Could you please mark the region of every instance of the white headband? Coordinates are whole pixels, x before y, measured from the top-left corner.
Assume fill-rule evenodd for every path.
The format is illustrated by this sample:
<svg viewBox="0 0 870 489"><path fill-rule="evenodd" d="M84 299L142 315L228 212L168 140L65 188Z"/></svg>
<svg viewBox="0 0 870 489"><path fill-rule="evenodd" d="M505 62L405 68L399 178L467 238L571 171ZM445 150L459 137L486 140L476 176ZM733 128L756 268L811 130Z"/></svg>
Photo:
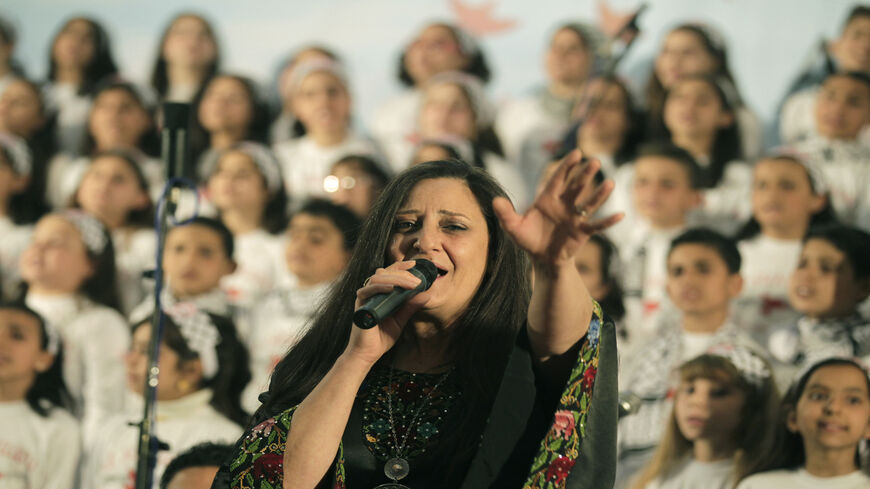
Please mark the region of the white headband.
<svg viewBox="0 0 870 489"><path fill-rule="evenodd" d="M274 155L268 147L258 143L248 141L244 141L234 145L230 148L220 152L211 152L203 163L202 167L206 175L210 178L218 168L218 164L221 158L229 152L238 151L244 153L252 159L265 181L267 189L270 194L274 194L283 186L280 165Z"/></svg>
<svg viewBox="0 0 870 489"><path fill-rule="evenodd" d="M293 68L288 80L287 87L290 92L296 91L308 75L317 72L325 72L333 75L338 78L347 91L348 83L347 76L341 64L330 59L313 59L299 63Z"/></svg>
<svg viewBox="0 0 870 489"><path fill-rule="evenodd" d="M747 347L731 344L719 344L711 347L705 352L708 354L723 357L729 361L738 371L743 378L755 387L759 389L763 387L765 381L771 377L771 372L764 360L757 354Z"/></svg>
<svg viewBox="0 0 870 489"><path fill-rule="evenodd" d="M773 151L761 159L784 157L793 159L805 169L809 177L815 194L818 195L826 195L828 192L828 186L826 180L822 171L817 164L813 163L811 156L792 147L786 146L782 146L773 149Z"/></svg>
<svg viewBox="0 0 870 489"><path fill-rule="evenodd" d="M55 214L75 226L81 236L82 240L89 252L95 255L101 254L105 249L108 243L105 227L94 217L79 210L69 209Z"/></svg>
<svg viewBox="0 0 870 489"><path fill-rule="evenodd" d="M450 72L443 72L435 75L427 82L426 86L429 87L441 84L453 84L461 86L469 97L475 117L477 127L487 127L492 123L494 116L494 110L486 97L482 82L477 77L463 72L452 71Z"/></svg>
<svg viewBox="0 0 870 489"><path fill-rule="evenodd" d="M188 347L198 355L202 366L204 379L212 379L218 372L218 361L216 347L221 340L221 336L209 315L201 310L193 302L182 302L163 308L165 312L179 328L179 332L183 336Z"/></svg>
<svg viewBox="0 0 870 489"><path fill-rule="evenodd" d="M32 169L32 160L31 153L24 140L20 138L7 133L0 133L0 145L7 151L11 158L10 165L17 175L22 176L30 176Z"/></svg>

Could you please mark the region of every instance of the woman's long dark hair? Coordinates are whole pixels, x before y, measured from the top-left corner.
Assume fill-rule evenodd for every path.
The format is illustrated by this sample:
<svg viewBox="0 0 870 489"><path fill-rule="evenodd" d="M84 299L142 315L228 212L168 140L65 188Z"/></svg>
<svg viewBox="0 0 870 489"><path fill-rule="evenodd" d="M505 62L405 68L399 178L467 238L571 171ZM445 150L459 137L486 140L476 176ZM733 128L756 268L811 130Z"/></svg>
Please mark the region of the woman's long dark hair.
<svg viewBox="0 0 870 489"><path fill-rule="evenodd" d="M488 226L489 244L486 269L483 280L467 309L452 327L451 347L455 357L456 378L460 382L463 416L455 430L443 438L435 450L447 460L470 458L476 450L508 357L519 329L524 322L529 301L529 291L525 254L499 226L492 207L492 198L507 195L488 174L463 162L452 160L424 163L407 169L387 185L364 224L348 268L330 291L311 328L276 366L264 402L255 415L254 424L302 402L323 378L347 346L350 336L356 291L375 270L390 263L386 254L396 214L415 186L423 180L439 178L455 178L466 183L477 200Z"/></svg>
<svg viewBox="0 0 870 489"><path fill-rule="evenodd" d="M187 17L194 18L200 21L204 26L212 41L216 47L216 55L214 60L207 67L203 78L200 83L200 88L197 93L200 94L207 83L218 71L220 60L220 50L216 35L212 26L202 15L192 12L182 12L174 17L169 23L161 35L157 56L150 79L151 85L157 93L161 100L165 98L169 89L168 71L167 62L163 53L166 39L171 28L179 19Z"/></svg>
<svg viewBox="0 0 870 489"><path fill-rule="evenodd" d="M725 46L720 44L719 39L714 39L714 35L707 27L697 23L685 23L677 26L670 30L668 34L680 31L687 32L695 35L701 42L706 51L716 60L717 67L713 75L723 77L734 84L736 93L736 82L729 68L727 52ZM660 134L662 130L662 125L661 115L663 111L666 93L666 89L656 74L655 67L653 67L645 92L645 101L648 114L648 131L652 134ZM738 98L735 109L744 106L738 92Z"/></svg>
<svg viewBox="0 0 870 489"><path fill-rule="evenodd" d="M78 88L78 95L91 95L99 83L106 78L118 74L118 69L111 52L111 46L107 31L96 20L86 17L74 17L67 20L55 35L50 46L48 80L56 82L57 72L57 66L54 56L54 48L61 33L73 22L82 21L89 25L93 38L94 48L94 55L85 67L81 84Z"/></svg>
<svg viewBox="0 0 870 489"><path fill-rule="evenodd" d="M145 130L136 143L136 148L149 157L155 157L159 156L160 150L160 137L154 122L153 113L148 109L144 100L134 85L130 82L118 80L106 80L97 87L93 96L94 102L103 93L111 91L118 91L123 92L127 95L147 114L150 123L149 127ZM87 131L81 146L80 154L88 156L92 156L97 149L95 140L90 129L90 123L88 125ZM93 110L92 105L89 115L89 121Z"/></svg>
<svg viewBox="0 0 870 489"><path fill-rule="evenodd" d="M45 200L48 163L57 151L58 145L56 135L57 114L48 110L40 89L37 84L27 79L19 78L12 83L23 83L35 96L39 100L42 123L40 127L28 135L18 135L25 139L32 158L32 165L29 184L27 190L13 197L10 203L10 213L13 220L16 224L35 223L50 209Z"/></svg>
<svg viewBox="0 0 870 489"><path fill-rule="evenodd" d="M213 394L209 403L215 410L241 426L249 418L240 405L242 393L251 378L247 349L238 338L235 325L230 319L209 313L208 315L219 334L220 340L215 347L219 369L211 379L202 379L197 389L210 388ZM199 354L190 348L178 326L169 315L165 315L163 340L166 346L178 354L179 363L199 359ZM152 324L151 317L133 326L133 332L143 324Z"/></svg>
<svg viewBox="0 0 870 489"><path fill-rule="evenodd" d="M719 128L716 132L710 157L710 163L707 167L699 165L700 174L699 179L701 188L710 189L718 185L723 176L726 165L731 162L743 158L741 137L737 119L736 107L726 94L723 88L713 75L695 74L683 77L677 83L692 80L701 81L709 85L715 92L724 111L732 115L732 123L727 127ZM664 115L662 112L662 126L666 139L671 140L671 132L666 126L663 119ZM672 91L668 90L665 99L665 105ZM728 83L724 79L722 83Z"/></svg>

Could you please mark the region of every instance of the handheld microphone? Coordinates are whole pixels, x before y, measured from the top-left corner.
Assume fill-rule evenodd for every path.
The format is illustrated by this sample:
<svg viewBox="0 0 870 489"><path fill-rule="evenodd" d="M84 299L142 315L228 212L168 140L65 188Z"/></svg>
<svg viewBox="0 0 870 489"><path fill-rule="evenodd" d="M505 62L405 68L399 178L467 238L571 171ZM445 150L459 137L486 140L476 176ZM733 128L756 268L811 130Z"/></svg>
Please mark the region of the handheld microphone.
<svg viewBox="0 0 870 489"><path fill-rule="evenodd" d="M421 292L429 289L437 277L439 271L431 261L424 259L417 259L414 267L408 271L421 280L420 284L413 289L407 289L395 288L392 292L374 295L359 309L353 313L353 321L356 326L366 330L375 326L382 320L390 315L410 298Z"/></svg>

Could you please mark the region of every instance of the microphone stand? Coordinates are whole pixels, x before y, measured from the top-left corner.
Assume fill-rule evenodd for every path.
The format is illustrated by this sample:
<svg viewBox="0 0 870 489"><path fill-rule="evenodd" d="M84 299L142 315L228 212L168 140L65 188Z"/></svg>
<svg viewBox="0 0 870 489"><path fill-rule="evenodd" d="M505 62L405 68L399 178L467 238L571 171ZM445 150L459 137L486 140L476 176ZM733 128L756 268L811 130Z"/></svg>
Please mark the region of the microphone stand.
<svg viewBox="0 0 870 489"><path fill-rule="evenodd" d="M637 21L640 16L648 7L648 3L642 3L636 12L622 28L607 41L606 50L608 53L608 58L598 77L608 78L613 76L618 65L629 51L639 34L639 29L637 25ZM577 131L581 128L590 114L594 111L601 102L603 94L592 97L586 97L589 85L587 82L581 94L580 99L581 103L578 109L577 121ZM619 39L627 35L624 47L615 55L610 52Z"/></svg>
<svg viewBox="0 0 870 489"><path fill-rule="evenodd" d="M167 103L163 105L164 125L161 137L162 149L161 153L167 172L167 183L158 205L155 220L158 240L157 245L156 264L154 272L155 285L154 296L155 306L151 322L151 333L148 351L148 366L143 395L144 401L143 419L139 424L138 456L135 483L135 489L151 489L153 485L153 474L158 450L170 448L155 436L156 412L156 401L159 371L158 359L160 346L163 334L163 324L164 314L160 298L163 285L162 257L171 216L174 217L185 183L180 179L186 175L188 146L187 141L187 129L189 113L189 104Z"/></svg>

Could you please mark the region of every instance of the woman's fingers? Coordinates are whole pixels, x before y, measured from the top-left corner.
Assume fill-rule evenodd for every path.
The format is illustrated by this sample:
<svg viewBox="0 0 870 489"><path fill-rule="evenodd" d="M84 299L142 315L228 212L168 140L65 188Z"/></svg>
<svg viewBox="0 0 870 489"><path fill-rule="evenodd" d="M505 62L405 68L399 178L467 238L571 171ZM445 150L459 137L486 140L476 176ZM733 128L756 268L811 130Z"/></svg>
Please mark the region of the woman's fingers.
<svg viewBox="0 0 870 489"><path fill-rule="evenodd" d="M574 150L564 157L562 161L559 165L556 170L547 182L541 194L552 195L561 195L564 191L569 174L579 165L582 159L582 153L578 150Z"/></svg>
<svg viewBox="0 0 870 489"><path fill-rule="evenodd" d="M419 285L420 279L407 271L415 265L415 261L404 261L395 263L386 268L380 268L376 270L375 274L369 277L365 282L361 288L357 290L357 308L361 306L367 299L375 295L383 293L389 293L396 287L407 289L413 289Z"/></svg>
<svg viewBox="0 0 870 489"><path fill-rule="evenodd" d="M615 186L614 182L610 180L605 180L601 185L597 186L591 194L585 194L578 195L576 199L572 203L575 210L583 217L594 215L607 199L613 191Z"/></svg>
<svg viewBox="0 0 870 489"><path fill-rule="evenodd" d="M510 234L512 234L514 229L517 227L523 218L517 213L509 199L502 197L496 197L492 203L494 212L503 229Z"/></svg>

